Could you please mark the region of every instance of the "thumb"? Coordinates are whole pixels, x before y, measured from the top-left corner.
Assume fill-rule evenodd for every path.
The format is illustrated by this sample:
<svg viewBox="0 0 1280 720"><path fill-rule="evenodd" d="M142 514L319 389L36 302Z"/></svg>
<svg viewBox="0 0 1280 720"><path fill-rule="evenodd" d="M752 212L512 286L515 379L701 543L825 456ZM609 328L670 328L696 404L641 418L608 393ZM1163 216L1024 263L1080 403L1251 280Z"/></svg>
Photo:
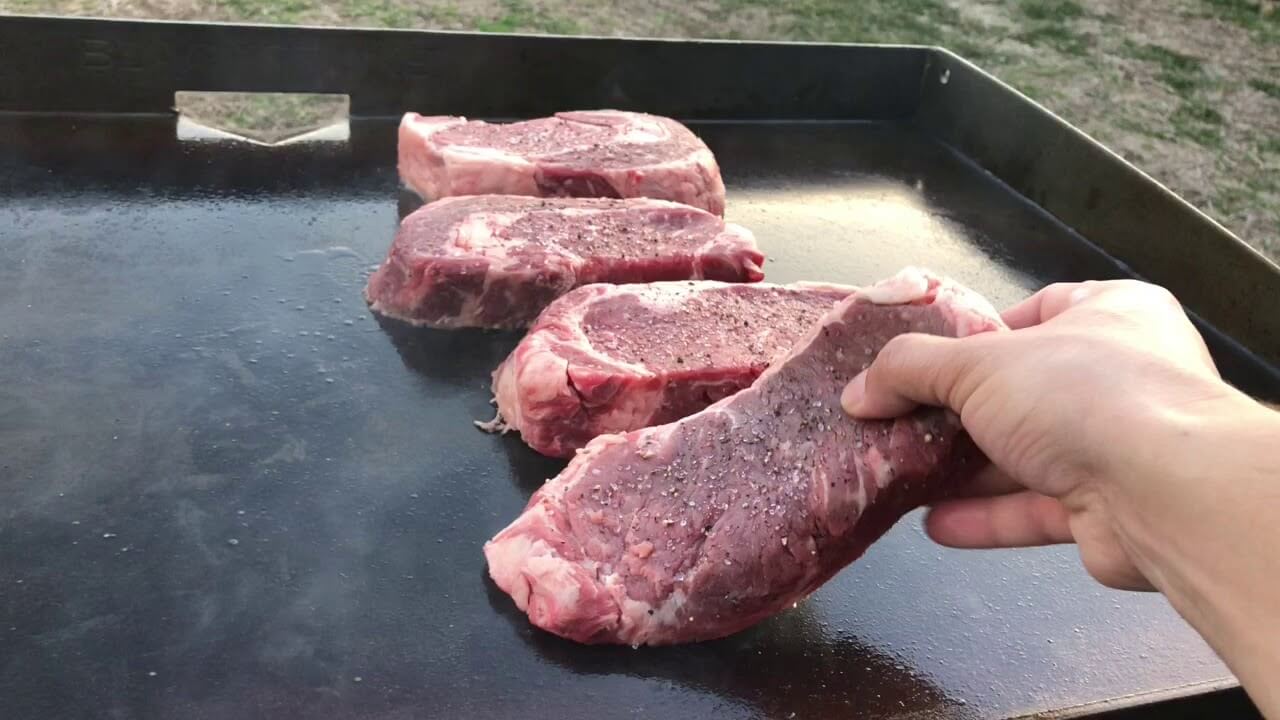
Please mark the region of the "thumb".
<svg viewBox="0 0 1280 720"><path fill-rule="evenodd" d="M896 336L885 345L868 368L847 385L842 394L842 407L852 416L866 418L890 418L905 414L920 404L949 407L958 413L972 391L972 371L979 356L973 345L981 336L960 339L924 334L911 333Z"/></svg>

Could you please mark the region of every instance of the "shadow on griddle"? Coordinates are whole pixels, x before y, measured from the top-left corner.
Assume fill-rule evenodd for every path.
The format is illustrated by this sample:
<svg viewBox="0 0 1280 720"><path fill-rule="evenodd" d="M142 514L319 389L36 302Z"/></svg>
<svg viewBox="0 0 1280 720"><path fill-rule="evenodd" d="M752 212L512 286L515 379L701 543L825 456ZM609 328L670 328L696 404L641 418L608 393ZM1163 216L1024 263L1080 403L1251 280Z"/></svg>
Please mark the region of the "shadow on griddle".
<svg viewBox="0 0 1280 720"><path fill-rule="evenodd" d="M517 486L529 497L548 480L556 476L567 464L566 460L544 456L538 453L524 443L517 432L511 431L502 436L500 444L507 458L511 473Z"/></svg>
<svg viewBox="0 0 1280 720"><path fill-rule="evenodd" d="M398 219L402 221L407 216L425 204L424 200L414 192L402 187L399 191L397 198Z"/></svg>
<svg viewBox="0 0 1280 720"><path fill-rule="evenodd" d="M469 386L488 386L492 373L514 348L523 333L473 329L441 330L418 327L371 312L378 324L390 339L407 368L431 378Z"/></svg>
<svg viewBox="0 0 1280 720"><path fill-rule="evenodd" d="M519 637L544 659L579 675L622 675L669 682L701 695L711 694L728 702L754 706L764 718L896 716L906 707L934 709L927 715L963 718L974 716L961 704L949 699L935 683L897 658L883 652L855 636L836 633L824 626L812 605L807 603L733 636L715 641L672 647L589 646L571 642L535 628L486 574L484 578L488 599L495 612L517 627Z"/></svg>
<svg viewBox="0 0 1280 720"><path fill-rule="evenodd" d="M425 376L458 385L488 391L493 370L510 354L524 333L518 331L506 332L474 329L442 330L415 327L400 321L371 313L390 339L406 367ZM517 432L511 431L501 436L499 443L507 457L512 475L518 487L528 496L564 468L566 461L541 455L524 444Z"/></svg>

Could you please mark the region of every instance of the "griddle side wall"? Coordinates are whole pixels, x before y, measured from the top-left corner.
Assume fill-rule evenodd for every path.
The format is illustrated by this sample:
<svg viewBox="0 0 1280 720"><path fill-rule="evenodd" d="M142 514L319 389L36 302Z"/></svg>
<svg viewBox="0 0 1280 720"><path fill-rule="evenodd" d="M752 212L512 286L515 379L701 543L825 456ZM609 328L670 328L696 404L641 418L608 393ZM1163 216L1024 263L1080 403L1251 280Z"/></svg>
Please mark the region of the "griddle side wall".
<svg viewBox="0 0 1280 720"><path fill-rule="evenodd" d="M0 43L7 67L0 71L0 111L168 113L176 90L350 94L352 117L395 117L406 111L486 118L536 117L571 108L637 109L686 119L709 120L901 120L914 114L928 49L902 46L832 46L711 41L675 41L262 26L19 17L0 23Z"/></svg>
<svg viewBox="0 0 1280 720"><path fill-rule="evenodd" d="M916 124L989 172L1128 267L1139 276L1169 288L1191 310L1224 333L1243 342L1272 365L1280 363L1280 318L1274 293L1280 268L1200 211L1096 141L990 75L946 50L936 49L928 62Z"/></svg>

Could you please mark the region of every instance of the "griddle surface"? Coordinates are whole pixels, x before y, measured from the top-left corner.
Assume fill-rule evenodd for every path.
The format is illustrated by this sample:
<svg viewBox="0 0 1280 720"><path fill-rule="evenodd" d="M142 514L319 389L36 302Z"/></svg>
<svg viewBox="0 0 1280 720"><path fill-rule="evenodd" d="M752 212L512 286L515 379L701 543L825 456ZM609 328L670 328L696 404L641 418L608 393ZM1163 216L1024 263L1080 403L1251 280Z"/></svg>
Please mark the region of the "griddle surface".
<svg viewBox="0 0 1280 720"><path fill-rule="evenodd" d="M268 148L234 143L176 142L171 120L0 117L0 249L0 643L0 693L7 717L711 718L1004 716L1228 680L1230 674L1159 596L1107 591L1086 577L1072 547L967 553L939 548L924 538L915 513L799 608L724 641L668 649L584 648L536 631L487 578L480 545L519 513L532 491L561 467L508 438L479 433L470 421L490 417L488 375L518 340L515 334L422 331L375 320L361 301L363 282L388 248L403 203L394 168L394 122L356 122L351 142ZM1004 307L1049 281L1124 276L1122 267L951 151L914 131L879 124L698 125L721 162L729 188L729 219L753 228L768 255L768 279L866 283L915 262L955 277ZM1277 393L1274 370L1217 339L1214 349L1232 379L1258 392Z"/></svg>

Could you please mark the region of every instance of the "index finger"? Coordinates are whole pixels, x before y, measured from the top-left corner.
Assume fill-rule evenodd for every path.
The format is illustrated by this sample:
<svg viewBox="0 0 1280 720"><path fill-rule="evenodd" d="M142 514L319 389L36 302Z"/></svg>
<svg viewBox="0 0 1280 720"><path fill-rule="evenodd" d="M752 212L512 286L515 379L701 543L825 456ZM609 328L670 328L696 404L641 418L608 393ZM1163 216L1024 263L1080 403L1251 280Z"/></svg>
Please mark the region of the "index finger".
<svg viewBox="0 0 1280 720"><path fill-rule="evenodd" d="M1085 283L1055 283L1045 287L1025 300L1004 311L1001 317L1011 329L1021 329L1040 324L1049 320L1082 301L1094 293L1097 283L1087 282Z"/></svg>
<svg viewBox="0 0 1280 720"><path fill-rule="evenodd" d="M932 507L925 518L926 531L933 540L945 546L963 548L997 548L1026 547L1073 542L1068 513L1058 500L1030 491L985 498L967 498L946 500Z"/></svg>

